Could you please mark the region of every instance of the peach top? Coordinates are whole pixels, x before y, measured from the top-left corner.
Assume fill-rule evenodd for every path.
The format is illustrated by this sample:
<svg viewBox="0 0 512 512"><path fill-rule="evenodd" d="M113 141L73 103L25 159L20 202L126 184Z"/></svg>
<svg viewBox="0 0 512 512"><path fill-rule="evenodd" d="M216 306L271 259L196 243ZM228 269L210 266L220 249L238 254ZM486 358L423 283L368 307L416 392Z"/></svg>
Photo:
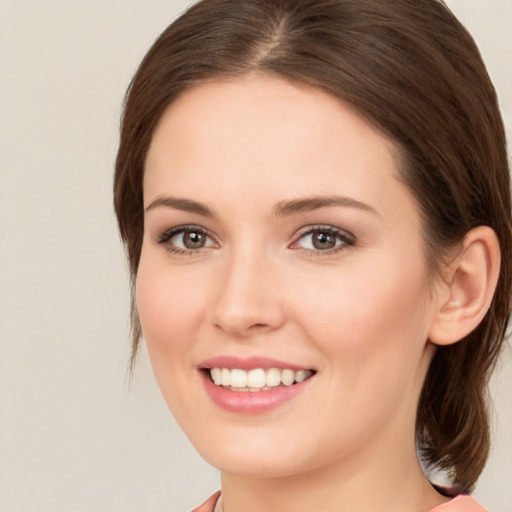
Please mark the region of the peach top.
<svg viewBox="0 0 512 512"><path fill-rule="evenodd" d="M467 495L460 495L455 498L445 503L434 508L429 512L489 512L478 504L474 499Z"/></svg>
<svg viewBox="0 0 512 512"><path fill-rule="evenodd" d="M482 507L472 498L466 495L460 495L449 501L430 510L430 512L489 512ZM192 511L193 512L214 512L215 505L220 495L220 491L212 496L203 504Z"/></svg>

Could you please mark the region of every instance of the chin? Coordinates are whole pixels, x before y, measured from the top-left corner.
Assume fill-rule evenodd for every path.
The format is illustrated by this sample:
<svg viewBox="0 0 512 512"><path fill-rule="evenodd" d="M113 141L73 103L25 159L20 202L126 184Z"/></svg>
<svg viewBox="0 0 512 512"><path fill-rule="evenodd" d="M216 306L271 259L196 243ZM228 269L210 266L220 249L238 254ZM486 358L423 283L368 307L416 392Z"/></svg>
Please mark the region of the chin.
<svg viewBox="0 0 512 512"><path fill-rule="evenodd" d="M249 453L234 453L230 449L230 453L210 453L205 456L201 454L207 462L218 469L222 472L252 478L281 478L295 475L303 471L303 466L297 463L295 459L274 451L273 456L262 456L261 452L257 454Z"/></svg>
<svg viewBox="0 0 512 512"><path fill-rule="evenodd" d="M253 478L281 478L295 476L316 470L335 463L336 459L335 454L339 455L343 450L342 446L337 449L327 448L318 443L319 436L312 432L307 433L293 430L288 426L279 432L265 432L263 428L258 432L253 431L250 435L247 431L243 436L227 432L215 438L192 439L194 446L200 455L210 464L226 474L235 474L241 476Z"/></svg>

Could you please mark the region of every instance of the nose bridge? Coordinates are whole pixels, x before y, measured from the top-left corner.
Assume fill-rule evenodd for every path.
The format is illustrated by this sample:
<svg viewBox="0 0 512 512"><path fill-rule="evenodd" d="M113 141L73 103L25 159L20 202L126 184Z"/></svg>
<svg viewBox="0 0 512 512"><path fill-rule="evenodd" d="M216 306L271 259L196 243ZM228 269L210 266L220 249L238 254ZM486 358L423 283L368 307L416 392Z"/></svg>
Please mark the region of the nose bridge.
<svg viewBox="0 0 512 512"><path fill-rule="evenodd" d="M217 328L221 329L228 333L243 337L257 331L271 330L280 326L284 320L283 305L279 299L277 292L275 280L277 270L264 250L254 248L249 244L231 251L222 261L222 266L219 270L217 293L212 306L212 319Z"/></svg>

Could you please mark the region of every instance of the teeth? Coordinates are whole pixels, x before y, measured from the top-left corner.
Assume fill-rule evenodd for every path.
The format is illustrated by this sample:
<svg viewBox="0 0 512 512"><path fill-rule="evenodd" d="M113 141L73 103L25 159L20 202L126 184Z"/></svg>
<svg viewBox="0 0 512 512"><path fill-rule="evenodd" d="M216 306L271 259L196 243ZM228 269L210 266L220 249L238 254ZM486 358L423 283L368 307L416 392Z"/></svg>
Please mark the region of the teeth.
<svg viewBox="0 0 512 512"><path fill-rule="evenodd" d="M295 377L294 377L296 382L299 383L305 380L311 373L306 370L300 370L295 372Z"/></svg>
<svg viewBox="0 0 512 512"><path fill-rule="evenodd" d="M225 368L224 367L221 371L221 375L222 383L223 386L230 386L231 382L231 372L229 369Z"/></svg>
<svg viewBox="0 0 512 512"><path fill-rule="evenodd" d="M288 386L292 385L295 379L294 371L292 370L286 369L282 371L281 378L282 383L286 386Z"/></svg>
<svg viewBox="0 0 512 512"><path fill-rule="evenodd" d="M240 369L219 368L218 367L210 369L210 374L214 384L232 389L247 391L259 391L282 385L289 386L293 384L302 382L312 375L312 370L300 370L296 371L289 369L282 370L277 368L264 369L260 368L247 371Z"/></svg>
<svg viewBox="0 0 512 512"><path fill-rule="evenodd" d="M212 368L211 372L211 376L213 381L216 385L222 385L222 370L219 368Z"/></svg>
<svg viewBox="0 0 512 512"><path fill-rule="evenodd" d="M281 370L280 370L276 368L271 368L267 370L266 375L266 385L269 387L276 387L280 385L281 381Z"/></svg>
<svg viewBox="0 0 512 512"><path fill-rule="evenodd" d="M243 370L239 369L232 369L230 373L231 373L230 386L236 388L243 388L247 387L247 372Z"/></svg>
<svg viewBox="0 0 512 512"><path fill-rule="evenodd" d="M247 386L251 388L261 388L265 386L266 382L266 375L264 369L255 369L249 371L247 377Z"/></svg>

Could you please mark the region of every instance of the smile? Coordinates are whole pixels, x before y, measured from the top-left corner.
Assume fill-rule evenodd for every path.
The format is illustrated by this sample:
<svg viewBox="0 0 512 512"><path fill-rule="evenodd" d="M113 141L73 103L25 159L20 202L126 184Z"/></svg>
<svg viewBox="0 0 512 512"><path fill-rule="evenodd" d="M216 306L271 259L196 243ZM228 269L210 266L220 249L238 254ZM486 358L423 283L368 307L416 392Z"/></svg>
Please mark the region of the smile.
<svg viewBox="0 0 512 512"><path fill-rule="evenodd" d="M252 414L265 413L281 406L288 402L298 400L300 395L309 394L306 390L314 388L314 382L318 380L318 370L303 365L260 356L242 357L227 355L220 355L201 361L197 367L206 393L214 404L227 411L239 414Z"/></svg>
<svg viewBox="0 0 512 512"><path fill-rule="evenodd" d="M313 375L313 370L301 370L270 368L267 369L259 368L248 370L237 368L232 369L228 368L214 367L209 370L211 379L216 386L220 386L231 391L254 392L264 391L281 386L291 386L304 381Z"/></svg>

